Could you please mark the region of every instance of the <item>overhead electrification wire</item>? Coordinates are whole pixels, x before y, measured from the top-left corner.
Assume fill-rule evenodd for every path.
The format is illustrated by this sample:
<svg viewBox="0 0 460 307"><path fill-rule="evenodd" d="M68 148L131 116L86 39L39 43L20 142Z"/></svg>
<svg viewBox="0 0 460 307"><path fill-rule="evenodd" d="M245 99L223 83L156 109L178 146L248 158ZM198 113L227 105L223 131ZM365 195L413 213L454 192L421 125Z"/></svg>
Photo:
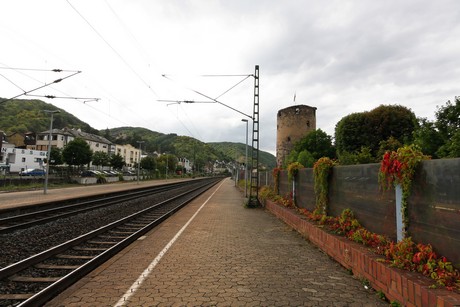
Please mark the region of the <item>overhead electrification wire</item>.
<svg viewBox="0 0 460 307"><path fill-rule="evenodd" d="M43 85L33 89L32 90L24 91L20 94L10 98L0 101L0 104L4 103L8 101L24 95L26 95L32 92L40 89L51 85L52 84L58 83L77 74L81 73L81 71L78 71L62 78L57 79L50 83L46 83Z"/></svg>
<svg viewBox="0 0 460 307"><path fill-rule="evenodd" d="M1 76L11 83L12 84L19 89L24 92L24 90L8 78L2 74L0 74L0 76Z"/></svg>
<svg viewBox="0 0 460 307"><path fill-rule="evenodd" d="M69 0L66 0L66 1L78 15L82 18L99 37L99 38L103 40L106 45L117 55L120 59L137 77L156 97L160 97L158 95L151 87L127 61L121 55L96 29L75 7L71 4Z"/></svg>
<svg viewBox="0 0 460 307"><path fill-rule="evenodd" d="M10 67L8 66L4 67L0 66L0 69L17 70L31 71L56 72L78 72L75 70L71 70L53 69L44 69L28 68L24 68Z"/></svg>
<svg viewBox="0 0 460 307"><path fill-rule="evenodd" d="M18 73L39 83L43 82L22 71L37 71L68 72L76 72L75 70L53 69L52 70L48 69L21 68L11 67L4 63L0 63L0 69L7 69L14 70ZM99 98L80 98L86 100L80 101L82 100L76 100L83 103L87 107L92 109L97 112L115 120L124 125L130 126L130 124L120 119L115 117L108 113L94 107L86 103L89 102L102 100ZM50 88L52 88L63 95L67 95L67 97L60 97L54 96L55 98L70 99L75 98L70 95L58 89L53 88L50 84ZM132 113L140 118L138 114L137 114L132 110L126 107L126 104L118 103L121 107ZM21 88L15 84L15 86L19 88L22 92L27 92ZM26 96L40 96L36 95L26 94ZM54 98L52 97L46 97L46 94L44 98ZM112 97L113 100L118 100L114 97ZM145 121L145 123L150 124L150 122ZM9 81L14 84L10 79ZM51 94L47 96L52 96ZM9 79L5 77L5 79Z"/></svg>
<svg viewBox="0 0 460 307"><path fill-rule="evenodd" d="M46 95L42 95L26 94L26 96L39 97L47 98L52 99L69 99L80 100L84 100L83 103L90 101L98 101L101 99L99 98L78 97L72 97L64 96Z"/></svg>
<svg viewBox="0 0 460 307"><path fill-rule="evenodd" d="M230 91L243 82L250 77L252 76L250 75L247 76L242 80L233 86L229 88L229 89L225 91L220 95L215 98L216 99L218 99Z"/></svg>
<svg viewBox="0 0 460 307"><path fill-rule="evenodd" d="M214 102L222 105L228 108L245 116L253 120L253 117L247 114L228 105L218 100L200 92L191 88L187 87L184 87L191 91L210 100ZM165 74L162 75L162 76L167 79L173 82L175 82ZM189 100L188 103L193 103L196 101ZM222 94L221 95L221 96L227 92L229 91L227 91Z"/></svg>

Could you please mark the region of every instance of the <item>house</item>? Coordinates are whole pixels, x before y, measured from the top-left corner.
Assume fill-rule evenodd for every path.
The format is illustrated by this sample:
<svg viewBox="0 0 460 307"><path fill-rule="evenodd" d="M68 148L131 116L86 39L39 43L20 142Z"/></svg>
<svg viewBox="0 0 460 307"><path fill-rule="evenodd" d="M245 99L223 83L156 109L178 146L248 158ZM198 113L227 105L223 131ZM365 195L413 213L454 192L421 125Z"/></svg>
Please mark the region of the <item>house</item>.
<svg viewBox="0 0 460 307"><path fill-rule="evenodd" d="M112 147L113 145L110 141L100 136L80 131L82 129L67 128L62 129L53 129L51 133L51 147L56 147L62 149L70 142L77 138L81 138L85 140L88 144L93 152L101 151L106 153L110 155L113 151ZM49 135L50 133L49 130L37 134L36 142L35 146L37 150L47 150L49 143Z"/></svg>
<svg viewBox="0 0 460 307"><path fill-rule="evenodd" d="M113 147L114 147L114 154L117 154L123 157L124 162L126 167L131 168L135 167L138 163L140 154L140 150L136 148L130 144L122 145L115 144Z"/></svg>
<svg viewBox="0 0 460 307"><path fill-rule="evenodd" d="M178 161L178 166L181 166L184 170L185 168L186 173L189 173L192 169L191 164L189 160L185 158L179 158Z"/></svg>
<svg viewBox="0 0 460 307"><path fill-rule="evenodd" d="M15 173L28 169L40 168L44 168L44 161L48 155L46 151L33 150L21 148L15 148L13 144L6 143L2 145L0 159L0 166L4 166L1 168L9 169L9 172Z"/></svg>

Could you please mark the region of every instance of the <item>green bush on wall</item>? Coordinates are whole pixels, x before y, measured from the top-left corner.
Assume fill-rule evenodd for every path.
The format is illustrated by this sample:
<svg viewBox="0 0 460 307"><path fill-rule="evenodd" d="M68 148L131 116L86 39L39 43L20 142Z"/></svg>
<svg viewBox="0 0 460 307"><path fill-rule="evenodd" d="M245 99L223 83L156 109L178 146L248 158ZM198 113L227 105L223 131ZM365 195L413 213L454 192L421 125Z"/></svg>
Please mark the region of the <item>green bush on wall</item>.
<svg viewBox="0 0 460 307"><path fill-rule="evenodd" d="M329 179L333 166L336 165L336 162L327 157L323 157L318 160L314 165L313 169L314 173L314 188L316 199L316 212L320 214L326 214L327 212L328 197Z"/></svg>

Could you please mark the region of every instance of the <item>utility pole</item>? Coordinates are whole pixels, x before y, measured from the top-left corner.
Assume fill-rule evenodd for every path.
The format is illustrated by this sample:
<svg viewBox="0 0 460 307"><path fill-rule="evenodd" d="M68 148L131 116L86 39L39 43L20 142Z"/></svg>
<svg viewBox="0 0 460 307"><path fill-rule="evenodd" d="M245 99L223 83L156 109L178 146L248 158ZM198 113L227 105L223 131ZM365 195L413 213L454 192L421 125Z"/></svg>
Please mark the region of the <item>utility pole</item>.
<svg viewBox="0 0 460 307"><path fill-rule="evenodd" d="M60 113L60 110L44 110L44 112L51 115L50 124L50 128L48 138L48 142L47 161L45 173L44 193L45 194L47 194L48 183L49 175L49 166L51 159L50 154L51 156L51 143L52 139L53 119L53 114L58 113Z"/></svg>
<svg viewBox="0 0 460 307"><path fill-rule="evenodd" d="M259 206L258 196L259 182L259 172L258 168L259 164L259 65L255 65L254 82L254 93L253 116L253 125L252 148L252 153L251 158L252 162L251 169L251 174L250 195L248 201L248 207L254 207Z"/></svg>
<svg viewBox="0 0 460 307"><path fill-rule="evenodd" d="M140 166L142 150L141 147L142 149L142 143L143 145L144 141L137 141L137 142L139 145L139 155L137 169L137 184L139 184L140 170Z"/></svg>

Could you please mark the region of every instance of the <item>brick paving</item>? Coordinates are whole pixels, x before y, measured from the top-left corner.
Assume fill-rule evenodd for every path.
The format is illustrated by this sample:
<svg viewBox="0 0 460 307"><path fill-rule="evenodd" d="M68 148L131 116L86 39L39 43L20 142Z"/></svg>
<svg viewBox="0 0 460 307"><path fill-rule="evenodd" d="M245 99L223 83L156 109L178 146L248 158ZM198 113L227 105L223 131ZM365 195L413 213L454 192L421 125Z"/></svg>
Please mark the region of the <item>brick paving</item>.
<svg viewBox="0 0 460 307"><path fill-rule="evenodd" d="M46 306L115 306L120 299L126 299L122 305L131 306L389 306L376 296L375 292L365 289L362 282L354 278L342 267L268 212L261 209L246 209L243 205L244 199L231 181L227 178L157 264L129 296L125 296L132 285L182 227L195 213L217 187L201 196L158 227L68 289Z"/></svg>

